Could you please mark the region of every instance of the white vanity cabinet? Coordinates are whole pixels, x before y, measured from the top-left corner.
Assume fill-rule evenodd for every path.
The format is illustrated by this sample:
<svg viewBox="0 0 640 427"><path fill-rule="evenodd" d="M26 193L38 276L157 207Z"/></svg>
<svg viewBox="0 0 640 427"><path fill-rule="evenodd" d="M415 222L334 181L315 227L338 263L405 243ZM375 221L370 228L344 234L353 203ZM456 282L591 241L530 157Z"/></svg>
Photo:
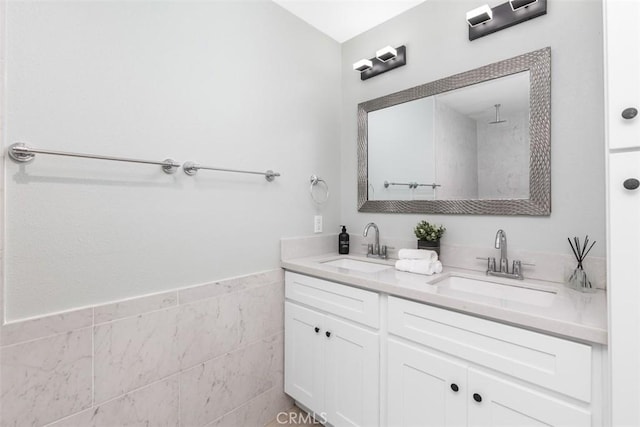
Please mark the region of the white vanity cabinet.
<svg viewBox="0 0 640 427"><path fill-rule="evenodd" d="M379 426L379 355L380 345L378 329L379 323L379 294L293 273L287 271L285 280L285 392L315 414L320 421L324 419L334 426Z"/></svg>
<svg viewBox="0 0 640 427"><path fill-rule="evenodd" d="M606 98L607 102L606 115L609 149L640 149L640 114L629 116L623 113L629 109L640 110L640 57L639 51L640 47L640 2L633 0L605 0L603 4L605 37Z"/></svg>
<svg viewBox="0 0 640 427"><path fill-rule="evenodd" d="M388 425L401 427L424 426L438 426L445 427L466 425L467 419L467 365L455 361L448 357L429 351L425 348L400 342L391 338L388 341L388 368L387 411Z"/></svg>
<svg viewBox="0 0 640 427"><path fill-rule="evenodd" d="M547 393L538 391L534 389L491 374L480 369L468 368L468 387L472 398L468 399L468 426L594 426L590 410L575 405L563 399L553 398Z"/></svg>
<svg viewBox="0 0 640 427"><path fill-rule="evenodd" d="M539 425L562 426L595 426L590 403L592 399L592 350L589 346L393 297L388 298L388 362L387 425L391 427L430 426L516 426Z"/></svg>
<svg viewBox="0 0 640 427"><path fill-rule="evenodd" d="M421 303L340 284L287 271L285 275L285 391L304 407L334 426L436 427L453 426L527 426L532 425L593 427L603 425L602 347L579 343Z"/></svg>
<svg viewBox="0 0 640 427"><path fill-rule="evenodd" d="M609 307L609 346L610 362L609 366L611 398L611 426L640 426L640 315L638 311L640 274L640 227L638 223L640 211L640 189L638 185L640 178L640 24L640 2L636 0L603 0L604 22L605 84L605 126L607 146L608 176L607 207L607 288Z"/></svg>
<svg viewBox="0 0 640 427"><path fill-rule="evenodd" d="M624 183L630 179L640 179L640 151L609 154L608 222L608 257L610 320L611 330L610 341L612 396L612 425L640 425L640 365L640 313L637 306L640 301L640 264L638 260L640 252L640 189L632 190L625 188Z"/></svg>
<svg viewBox="0 0 640 427"><path fill-rule="evenodd" d="M388 345L388 426L398 427L492 426L516 426L539 425L564 426L592 426L589 411L562 400L552 398L533 389L497 376L445 355L430 350L426 347L407 344L390 338Z"/></svg>

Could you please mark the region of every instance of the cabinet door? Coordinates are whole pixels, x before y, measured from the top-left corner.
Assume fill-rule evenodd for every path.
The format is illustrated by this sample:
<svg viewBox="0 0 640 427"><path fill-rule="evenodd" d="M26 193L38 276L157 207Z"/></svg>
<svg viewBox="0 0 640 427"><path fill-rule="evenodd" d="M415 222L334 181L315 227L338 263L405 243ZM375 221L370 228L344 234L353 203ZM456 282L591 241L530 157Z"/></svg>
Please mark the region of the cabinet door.
<svg viewBox="0 0 640 427"><path fill-rule="evenodd" d="M425 427L462 426L466 425L467 395L466 365L448 359L443 356L437 355L424 348L402 343L393 339L388 339L388 427Z"/></svg>
<svg viewBox="0 0 640 427"><path fill-rule="evenodd" d="M631 178L640 179L640 152L609 154L609 239L608 256L610 279L608 287L610 328L610 356L612 395L612 425L640 425L640 368L637 363L640 358L640 315L638 308L640 301L640 265L638 258L640 251L640 189L631 190L624 188L624 181Z"/></svg>
<svg viewBox="0 0 640 427"><path fill-rule="evenodd" d="M327 329L322 337L325 341L326 369L326 402L327 420L334 426L362 426L371 427L379 425L379 334L347 321L329 317Z"/></svg>
<svg viewBox="0 0 640 427"><path fill-rule="evenodd" d="M323 355L324 335L325 331L323 327L326 316L314 311L286 301L285 306L285 392L311 410L318 413L324 411L324 364Z"/></svg>
<svg viewBox="0 0 640 427"><path fill-rule="evenodd" d="M607 0L604 2L606 35L605 43L607 74L607 121L609 125L609 149L640 147L640 114L632 119L626 119L622 117L622 112L626 109L632 107L640 111L640 25L640 2L636 0Z"/></svg>
<svg viewBox="0 0 640 427"><path fill-rule="evenodd" d="M538 426L591 426L591 415L589 411L561 400L556 399L528 388L488 374L471 367L468 371L468 414L469 426L499 426L510 427L517 426L521 427Z"/></svg>

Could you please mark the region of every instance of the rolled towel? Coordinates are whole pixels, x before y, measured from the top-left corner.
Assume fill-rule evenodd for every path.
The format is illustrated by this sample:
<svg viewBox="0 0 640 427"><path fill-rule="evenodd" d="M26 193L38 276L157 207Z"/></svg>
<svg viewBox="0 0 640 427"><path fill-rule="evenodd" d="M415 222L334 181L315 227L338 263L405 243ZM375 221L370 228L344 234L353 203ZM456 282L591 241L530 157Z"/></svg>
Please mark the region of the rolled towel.
<svg viewBox="0 0 640 427"><path fill-rule="evenodd" d="M414 259L421 260L425 259L431 261L438 261L438 254L434 251L422 249L400 249L398 253L398 258L402 260L403 259Z"/></svg>
<svg viewBox="0 0 640 427"><path fill-rule="evenodd" d="M420 274L432 275L441 273L443 269L442 263L439 261L430 262L427 266L420 261L414 261L414 264L409 272Z"/></svg>
<svg viewBox="0 0 640 427"><path fill-rule="evenodd" d="M395 263L395 267L397 270L409 272L411 268L412 264L412 260L404 259L400 259Z"/></svg>
<svg viewBox="0 0 640 427"><path fill-rule="evenodd" d="M418 274L429 275L438 274L442 272L443 267L440 261L436 261L432 262L425 260L415 260L405 259L403 260L398 260L395 265L395 268L399 270Z"/></svg>
<svg viewBox="0 0 640 427"><path fill-rule="evenodd" d="M443 266L441 262L440 261L436 261L432 263L434 273L437 274L438 274L442 273L443 269Z"/></svg>

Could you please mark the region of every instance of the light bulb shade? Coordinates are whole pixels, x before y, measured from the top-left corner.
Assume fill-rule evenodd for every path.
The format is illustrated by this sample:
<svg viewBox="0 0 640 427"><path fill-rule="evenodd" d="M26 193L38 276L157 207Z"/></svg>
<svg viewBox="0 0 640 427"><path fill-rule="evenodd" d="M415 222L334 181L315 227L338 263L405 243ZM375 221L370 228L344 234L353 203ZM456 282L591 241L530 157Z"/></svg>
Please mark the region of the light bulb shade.
<svg viewBox="0 0 640 427"><path fill-rule="evenodd" d="M365 59L363 59L358 61L353 64L353 69L356 71L362 72L372 68L373 64L371 60Z"/></svg>
<svg viewBox="0 0 640 427"><path fill-rule="evenodd" d="M526 7L535 3L539 0L509 0L510 5L512 10L515 11L524 7Z"/></svg>
<svg viewBox="0 0 640 427"><path fill-rule="evenodd" d="M390 46L386 46L376 52L376 58L381 61L385 62L394 58L398 55L396 49Z"/></svg>
<svg viewBox="0 0 640 427"><path fill-rule="evenodd" d="M491 9L488 5L484 5L466 13L466 21L468 22L469 26L474 27L490 20L493 18L493 13Z"/></svg>

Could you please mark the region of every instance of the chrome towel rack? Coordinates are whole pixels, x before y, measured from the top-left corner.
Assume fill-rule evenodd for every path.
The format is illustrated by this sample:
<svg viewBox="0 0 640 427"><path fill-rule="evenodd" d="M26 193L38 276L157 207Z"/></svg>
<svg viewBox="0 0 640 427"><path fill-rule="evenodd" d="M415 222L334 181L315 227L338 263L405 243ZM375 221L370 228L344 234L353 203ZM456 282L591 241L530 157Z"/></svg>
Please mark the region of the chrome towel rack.
<svg viewBox="0 0 640 427"><path fill-rule="evenodd" d="M410 189L415 189L422 186L429 187L433 187L431 188L435 190L436 187L441 187L441 185L435 183L427 184L421 184L416 182L400 183L390 182L385 180L384 183L384 187L387 188L390 186L409 186Z"/></svg>
<svg viewBox="0 0 640 427"><path fill-rule="evenodd" d="M183 169L186 174L190 176L196 175L198 170L202 169L209 170L226 172L239 173L252 174L263 175L267 181L272 182L277 177L281 176L280 173L275 172L271 170L268 170L264 172L251 171L231 169L221 168L206 166L201 165L191 161L183 163Z"/></svg>
<svg viewBox="0 0 640 427"><path fill-rule="evenodd" d="M169 158L162 161L154 161L126 158L122 157L108 156L80 153L58 151L33 148L24 143L14 143L9 147L8 152L9 156L16 162L25 163L31 162L35 157L36 154L40 154L60 156L85 158L123 162L160 165L165 173L172 174L180 167L180 164Z"/></svg>

